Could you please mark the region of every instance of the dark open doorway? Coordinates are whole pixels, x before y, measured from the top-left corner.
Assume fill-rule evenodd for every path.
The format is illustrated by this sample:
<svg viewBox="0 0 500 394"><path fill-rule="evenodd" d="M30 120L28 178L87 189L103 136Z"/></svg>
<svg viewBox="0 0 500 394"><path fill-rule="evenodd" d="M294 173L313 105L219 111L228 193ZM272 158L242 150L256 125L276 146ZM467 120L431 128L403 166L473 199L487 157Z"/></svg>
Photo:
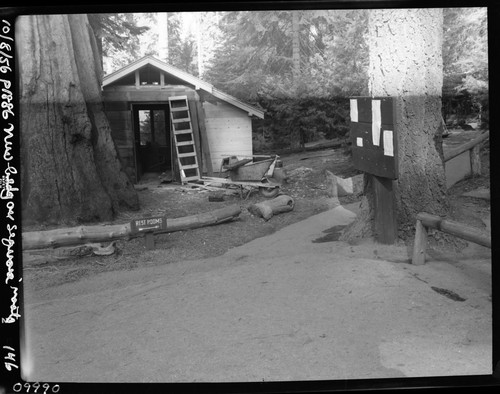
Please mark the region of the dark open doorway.
<svg viewBox="0 0 500 394"><path fill-rule="evenodd" d="M168 104L141 104L133 106L136 168L138 182L146 173L163 173L172 169L172 156L170 130L170 125L169 108Z"/></svg>

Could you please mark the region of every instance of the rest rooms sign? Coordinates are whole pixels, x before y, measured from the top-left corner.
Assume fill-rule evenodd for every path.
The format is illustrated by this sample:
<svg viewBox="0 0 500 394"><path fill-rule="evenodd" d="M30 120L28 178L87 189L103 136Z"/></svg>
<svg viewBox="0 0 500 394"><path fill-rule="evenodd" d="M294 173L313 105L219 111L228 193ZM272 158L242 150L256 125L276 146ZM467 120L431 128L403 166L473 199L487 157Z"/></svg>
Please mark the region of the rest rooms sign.
<svg viewBox="0 0 500 394"><path fill-rule="evenodd" d="M132 233L148 232L152 232L160 230L166 230L166 217L161 216L159 217L151 217L133 220L131 223L131 229Z"/></svg>
<svg viewBox="0 0 500 394"><path fill-rule="evenodd" d="M392 179L397 179L398 175L398 165L397 134L395 128L394 111L394 101L392 97L373 98L371 97L358 97L350 99L350 115L351 119L350 128L350 135L352 146L352 154L354 167L364 172L381 177Z"/></svg>

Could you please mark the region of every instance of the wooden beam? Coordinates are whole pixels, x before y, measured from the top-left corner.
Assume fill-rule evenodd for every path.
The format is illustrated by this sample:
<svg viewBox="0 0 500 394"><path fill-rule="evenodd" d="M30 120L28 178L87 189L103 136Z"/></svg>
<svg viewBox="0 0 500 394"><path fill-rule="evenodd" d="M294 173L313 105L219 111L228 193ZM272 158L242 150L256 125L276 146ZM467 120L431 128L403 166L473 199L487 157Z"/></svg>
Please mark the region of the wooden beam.
<svg viewBox="0 0 500 394"><path fill-rule="evenodd" d="M205 113L201 102L196 100L196 109L199 125L200 136L201 142L201 148L204 159L203 162L206 168L207 173L209 177L213 176L213 168L211 158L211 154L208 142L208 137L206 129L205 118Z"/></svg>
<svg viewBox="0 0 500 394"><path fill-rule="evenodd" d="M425 256L427 244L427 230L420 220L417 220L416 225L416 231L414 243L413 253L412 260L412 264L417 265L421 265L425 263Z"/></svg>
<svg viewBox="0 0 500 394"><path fill-rule="evenodd" d="M444 219L438 216L426 213L418 213L416 218L421 221L424 226L437 229L444 232L464 239L481 245L486 247L491 248L491 235L487 232L481 229L463 224L455 221Z"/></svg>
<svg viewBox="0 0 500 394"><path fill-rule="evenodd" d="M473 177L476 176L480 176L481 174L481 159L480 154L481 146L482 145L478 144L471 149L470 155L471 171Z"/></svg>
<svg viewBox="0 0 500 394"><path fill-rule="evenodd" d="M376 238L379 243L386 244L394 244L397 240L397 223L396 200L393 184L393 180L372 175L369 175L372 179L375 198L374 205L375 218L374 216Z"/></svg>
<svg viewBox="0 0 500 394"><path fill-rule="evenodd" d="M188 100L189 111L192 123L193 136L194 140L197 160L199 164L200 174L202 170L202 153L200 131L199 122L196 105L196 100Z"/></svg>
<svg viewBox="0 0 500 394"><path fill-rule="evenodd" d="M135 73L135 88L138 89L140 88L140 75L139 70L136 70Z"/></svg>
<svg viewBox="0 0 500 394"><path fill-rule="evenodd" d="M484 132L477 137L470 141L454 149L444 152L444 162L448 161L464 152L473 148L480 143L488 138L489 138L489 132Z"/></svg>

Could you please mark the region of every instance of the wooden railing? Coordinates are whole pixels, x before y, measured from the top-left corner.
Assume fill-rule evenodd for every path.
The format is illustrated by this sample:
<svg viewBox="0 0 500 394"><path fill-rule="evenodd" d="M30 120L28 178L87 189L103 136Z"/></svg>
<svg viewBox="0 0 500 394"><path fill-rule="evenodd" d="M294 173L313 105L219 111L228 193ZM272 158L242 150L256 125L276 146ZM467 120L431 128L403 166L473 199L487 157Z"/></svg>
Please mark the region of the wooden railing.
<svg viewBox="0 0 500 394"><path fill-rule="evenodd" d="M491 234L487 231L434 215L423 212L417 214L416 219L416 229L412 259L412 264L419 265L424 264L427 244L427 229L432 228L486 247L491 248ZM470 150L471 170L473 176L481 174L481 166L480 153L482 142L489 138L489 132L487 131L470 141L460 146L450 150L444 153L444 161L446 162L469 150Z"/></svg>
<svg viewBox="0 0 500 394"><path fill-rule="evenodd" d="M471 162L471 171L473 176L481 174L481 165L480 154L481 146L482 142L489 138L489 131L487 131L470 141L460 146L445 152L444 153L444 159L445 163L450 160L469 150L471 150L470 158Z"/></svg>
<svg viewBox="0 0 500 394"><path fill-rule="evenodd" d="M416 232L415 236L412 260L412 264L420 265L425 263L425 258L427 242L427 229L432 228L461 238L481 245L486 247L491 248L491 234L487 231L450 220L445 219L441 217L422 212L417 214L416 221Z"/></svg>

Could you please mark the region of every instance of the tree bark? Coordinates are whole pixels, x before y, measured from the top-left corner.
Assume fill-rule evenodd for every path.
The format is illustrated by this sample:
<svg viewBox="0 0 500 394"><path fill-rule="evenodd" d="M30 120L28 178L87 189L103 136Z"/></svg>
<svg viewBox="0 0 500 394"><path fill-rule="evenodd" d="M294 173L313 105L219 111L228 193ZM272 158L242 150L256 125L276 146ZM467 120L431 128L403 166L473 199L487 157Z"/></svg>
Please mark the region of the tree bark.
<svg viewBox="0 0 500 394"><path fill-rule="evenodd" d="M379 9L370 11L369 22L369 90L371 96L393 96L396 101L396 114L395 125L398 141L399 177L394 183L399 238L406 239L414 235L415 215L421 211L442 215L448 211L444 165L439 144L441 133L442 52L442 9ZM373 183L368 183L366 189L367 204L364 204L364 211L344 233L342 239L349 241L368 235L374 236L374 200Z"/></svg>
<svg viewBox="0 0 500 394"><path fill-rule="evenodd" d="M20 86L21 163L23 218L27 223L75 223L112 219L114 213L121 209L138 209L138 196L121 167L101 99L101 68L96 42L86 15L20 16L17 27Z"/></svg>

